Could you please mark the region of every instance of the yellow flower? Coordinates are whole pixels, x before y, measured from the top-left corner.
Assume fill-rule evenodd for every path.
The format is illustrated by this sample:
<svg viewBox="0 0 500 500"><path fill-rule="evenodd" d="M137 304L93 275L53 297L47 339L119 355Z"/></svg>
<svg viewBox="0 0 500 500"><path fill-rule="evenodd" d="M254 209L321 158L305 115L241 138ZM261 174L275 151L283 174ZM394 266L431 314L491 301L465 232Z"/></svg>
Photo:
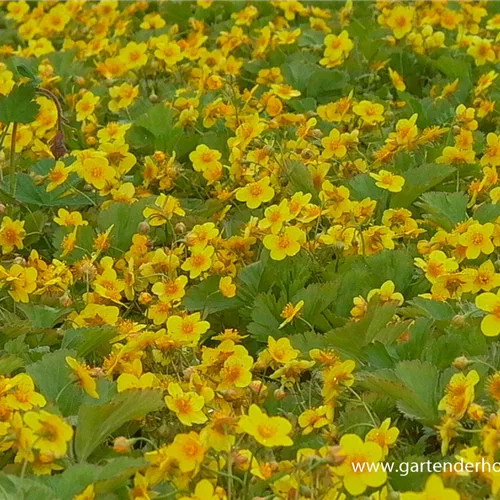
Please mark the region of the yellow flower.
<svg viewBox="0 0 500 500"><path fill-rule="evenodd" d="M379 301L384 302L395 301L398 305L402 305L404 301L404 296L400 293L395 291L395 285L392 280L388 280L383 283L380 289L373 289L369 292L367 296L367 300L370 301L373 296L378 295Z"/></svg>
<svg viewBox="0 0 500 500"><path fill-rule="evenodd" d="M406 90L406 86L404 81L400 74L396 71L391 69L392 68L388 68L389 75L394 86L399 92L402 92Z"/></svg>
<svg viewBox="0 0 500 500"><path fill-rule="evenodd" d="M335 473L343 478L343 484L345 488L351 495L355 496L362 495L368 487L378 488L387 481L387 472L380 467L376 470L372 470L367 466L379 463L383 457L383 452L381 446L374 442L368 442L364 443L359 436L352 434L346 434L340 440L340 449L338 453L339 457L345 457L341 465L334 467Z"/></svg>
<svg viewBox="0 0 500 500"><path fill-rule="evenodd" d="M221 498L215 494L215 489L211 482L207 479L203 479L198 482L195 488L193 496L183 496L178 500L218 500Z"/></svg>
<svg viewBox="0 0 500 500"><path fill-rule="evenodd" d="M279 233L283 226L283 223L289 221L292 217L289 209L287 200L283 200L279 205L273 205L265 209L264 214L265 218L259 221L258 229L270 229L271 233L275 234Z"/></svg>
<svg viewBox="0 0 500 500"><path fill-rule="evenodd" d="M240 417L239 424L241 431L246 433L253 437L257 442L266 447L290 446L294 443L288 435L292 430L292 425L288 420L282 417L270 417L265 413L256 405L252 404L249 409L248 414Z"/></svg>
<svg viewBox="0 0 500 500"><path fill-rule="evenodd" d="M481 253L488 255L494 251L494 247L491 239L493 235L494 227L493 223L487 223L483 225L477 223L473 223L468 228L466 232L459 237L459 244L466 248L466 257L469 259L477 259Z"/></svg>
<svg viewBox="0 0 500 500"><path fill-rule="evenodd" d="M119 314L119 309L115 306L110 306L99 304L89 303L73 320L76 325L80 327L98 326L107 325L113 325L117 323Z"/></svg>
<svg viewBox="0 0 500 500"><path fill-rule="evenodd" d="M454 146L448 146L443 149L442 155L436 159L436 163L442 164L446 164L457 165L465 163L470 164L475 162L475 151L471 149L460 149Z"/></svg>
<svg viewBox="0 0 500 500"><path fill-rule="evenodd" d="M427 480L424 491L419 493L415 492L405 492L401 493L401 500L429 500L433 499L446 500L460 500L461 496L458 492L450 488L445 487L441 478L436 474L431 474Z"/></svg>
<svg viewBox="0 0 500 500"><path fill-rule="evenodd" d="M0 245L2 248L2 253L5 254L12 252L14 248L23 249L23 240L26 236L26 232L24 228L25 222L18 220L14 221L6 215L2 220L0 227Z"/></svg>
<svg viewBox="0 0 500 500"><path fill-rule="evenodd" d="M328 411L328 407L324 405L317 408L311 409L305 411L299 416L298 421L299 425L305 430L302 431L304 435L310 434L313 430L318 429L325 426L329 424L330 422L327 416Z"/></svg>
<svg viewBox="0 0 500 500"><path fill-rule="evenodd" d="M195 471L200 465L205 457L206 447L202 442L199 435L193 431L188 434L177 434L171 446L171 454L177 459L179 468L184 473Z"/></svg>
<svg viewBox="0 0 500 500"><path fill-rule="evenodd" d="M226 360L220 373L220 377L221 381L217 388L219 390L225 390L237 387L246 387L252 382L252 376L251 371L253 364L253 358L248 355L238 353L238 354L235 353Z"/></svg>
<svg viewBox="0 0 500 500"><path fill-rule="evenodd" d="M478 308L489 313L482 320L481 325L481 329L484 335L489 336L496 336L500 334L500 290L495 294L490 292L481 294L475 298L475 303Z"/></svg>
<svg viewBox="0 0 500 500"><path fill-rule="evenodd" d="M339 394L342 386L349 387L354 383L354 377L351 372L355 369L355 362L352 360L347 360L343 362L338 362L326 368L323 372L324 383L322 392L325 402L328 402L336 398Z"/></svg>
<svg viewBox="0 0 500 500"><path fill-rule="evenodd" d="M500 135L493 133L488 133L486 140L487 140L487 147L480 161L481 165L500 166Z"/></svg>
<svg viewBox="0 0 500 500"><path fill-rule="evenodd" d="M212 257L214 253L214 247L208 246L200 250L192 250L191 254L182 265L181 269L190 273L190 278L193 279L198 277L204 272L209 270L212 264Z"/></svg>
<svg viewBox="0 0 500 500"><path fill-rule="evenodd" d="M50 170L46 178L50 181L46 189L47 192L51 192L59 186L63 184L68 178L73 169L70 167L66 167L62 161L57 161L53 169Z"/></svg>
<svg viewBox="0 0 500 500"><path fill-rule="evenodd" d="M12 378L11 381L12 387L9 393L5 398L5 402L10 409L26 411L31 409L35 406L42 407L46 405L46 401L43 395L36 392L33 380L28 374L22 373Z"/></svg>
<svg viewBox="0 0 500 500"><path fill-rule="evenodd" d="M447 415L458 420L462 418L465 414L469 405L474 401L474 386L478 383L480 379L478 374L475 370L471 370L466 376L464 373L458 373L452 376L446 387L445 395L441 400L439 404L438 409L446 412Z"/></svg>
<svg viewBox="0 0 500 500"><path fill-rule="evenodd" d="M201 225L195 225L186 237L186 243L190 246L191 250L201 250L206 247L209 242L214 239L219 235L219 231L212 222L208 222Z"/></svg>
<svg viewBox="0 0 500 500"><path fill-rule="evenodd" d="M370 125L374 125L378 122L384 122L384 117L383 115L384 111L384 107L380 104L365 100L363 100L354 106L353 110L356 115L360 116L364 123Z"/></svg>
<svg viewBox="0 0 500 500"><path fill-rule="evenodd" d="M152 288L152 292L157 295L160 301L165 302L180 301L184 297L185 293L185 287L189 279L185 276L179 276L178 278L170 280L164 281L160 281L154 284Z"/></svg>
<svg viewBox="0 0 500 500"><path fill-rule="evenodd" d="M168 408L175 413L180 422L184 425L189 426L206 422L207 418L202 410L204 406L205 402L204 398L194 392L183 392L178 383L170 383L168 387L168 393L170 394L165 397L165 402Z"/></svg>
<svg viewBox="0 0 500 500"><path fill-rule="evenodd" d="M29 411L24 414L24 422L33 432L35 439L32 446L40 451L40 452L57 458L62 457L66 454L68 443L73 437L73 428L68 424L59 416L43 411L37 412Z"/></svg>
<svg viewBox="0 0 500 500"><path fill-rule="evenodd" d="M378 174L370 173L370 177L376 180L375 184L380 188L395 193L402 191L403 185L405 184L405 180L402 176L396 175L386 170L379 170Z"/></svg>
<svg viewBox="0 0 500 500"><path fill-rule="evenodd" d="M178 44L174 42L159 42L156 47L154 54L156 58L164 62L167 67L171 67L174 66L184 58L184 56Z"/></svg>
<svg viewBox="0 0 500 500"><path fill-rule="evenodd" d="M83 96L76 104L75 109L77 113L76 118L77 122L83 121L90 117L93 113L98 102L99 102L100 98L89 91L86 91Z"/></svg>
<svg viewBox="0 0 500 500"><path fill-rule="evenodd" d="M288 338L284 337L277 340L270 336L268 338L268 351L274 361L281 364L285 364L297 358L301 351L293 348Z"/></svg>
<svg viewBox="0 0 500 500"><path fill-rule="evenodd" d="M90 374L90 371L86 365L78 362L77 360L69 356L65 358L67 364L69 365L73 373L77 380L79 386L88 394L95 399L99 399L99 395L96 389L96 382Z"/></svg>
<svg viewBox="0 0 500 500"><path fill-rule="evenodd" d="M305 243L305 233L297 227L286 227L280 235L268 235L264 237L263 242L265 247L270 251L270 255L273 260L277 260L279 261L284 259L288 256L294 256L300 251L301 243Z"/></svg>
<svg viewBox="0 0 500 500"><path fill-rule="evenodd" d="M280 324L279 329L283 328L287 324L293 321L296 316L297 316L304 305L304 301L300 300L295 306L291 303L287 304L281 313L281 317L285 320Z"/></svg>
<svg viewBox="0 0 500 500"><path fill-rule="evenodd" d="M388 27L392 29L395 38L400 39L410 32L412 28L412 21L414 14L414 8L400 5L398 5L390 12L389 16L386 21Z"/></svg>
<svg viewBox="0 0 500 500"><path fill-rule="evenodd" d="M59 209L57 217L54 217L54 222L61 226L68 227L73 227L84 226L88 225L88 222L83 220L83 218L80 212L69 212L65 209Z"/></svg>
<svg viewBox="0 0 500 500"><path fill-rule="evenodd" d="M189 158L193 164L194 170L198 172L202 172L206 170L220 165L219 161L222 156L220 152L214 149L210 149L207 145L202 144L197 146L196 150L190 153Z"/></svg>
<svg viewBox="0 0 500 500"><path fill-rule="evenodd" d="M434 250L429 255L426 261L420 258L415 258L415 265L425 272L425 276L431 283L435 283L438 277L442 275L454 272L458 269L458 264L454 258L450 258L443 252L439 250Z"/></svg>
<svg viewBox="0 0 500 500"><path fill-rule="evenodd" d="M117 382L117 392L123 392L129 390L142 390L159 387L160 386L160 382L157 377L152 373L148 372L142 374L138 376L131 373L123 373L118 377ZM142 371L142 365L141 368Z"/></svg>
<svg viewBox="0 0 500 500"><path fill-rule="evenodd" d="M0 266L0 282L5 281L9 287L8 293L16 302L29 303L29 295L35 291L37 287L37 282L38 272L36 268L32 267L24 268L18 264L13 264L8 272Z"/></svg>
<svg viewBox="0 0 500 500"><path fill-rule="evenodd" d="M479 66L483 65L489 62L494 62L496 58L495 51L489 39L483 39L477 36L473 36L471 44L466 53L470 55L474 58L476 64Z"/></svg>
<svg viewBox="0 0 500 500"><path fill-rule="evenodd" d="M233 282L231 277L229 276L225 276L220 279L219 284L219 290L224 297L230 298L235 297L236 293L236 286Z"/></svg>
<svg viewBox="0 0 500 500"><path fill-rule="evenodd" d="M338 129L332 129L327 137L323 138L321 141L324 148L325 148L322 153L322 157L325 159L329 159L333 157L339 158L343 158L347 153L347 149L344 140L343 136Z"/></svg>
<svg viewBox="0 0 500 500"><path fill-rule="evenodd" d="M82 168L77 171L83 178L89 184L100 190L105 188L108 183L113 183L116 175L115 169L110 166L107 159L103 157L96 156L96 157L83 159Z"/></svg>
<svg viewBox="0 0 500 500"><path fill-rule="evenodd" d="M379 427L371 430L366 434L365 439L366 442L374 442L380 445L382 449L383 453L383 457L387 456L389 448L396 442L398 436L400 431L397 427L390 427L391 423L391 418L386 418Z"/></svg>
<svg viewBox="0 0 500 500"><path fill-rule="evenodd" d="M245 202L248 208L254 209L259 207L263 203L270 201L274 196L275 193L273 188L269 186L270 181L270 177L264 177L258 181L249 184L237 190L236 197L237 201Z"/></svg>
<svg viewBox="0 0 500 500"><path fill-rule="evenodd" d="M186 345L195 346L197 345L200 339L201 335L205 333L210 327L210 323L207 321L201 320L201 314L198 312L183 317L175 315L168 318L167 323L168 332L171 334L173 339L186 343Z"/></svg>
<svg viewBox="0 0 500 500"><path fill-rule="evenodd" d="M146 207L143 211L143 216L147 218L150 225L153 226L160 226L164 224L174 216L172 215L184 216L185 212L181 207L180 202L172 196L161 193L155 201L155 207L158 208Z"/></svg>

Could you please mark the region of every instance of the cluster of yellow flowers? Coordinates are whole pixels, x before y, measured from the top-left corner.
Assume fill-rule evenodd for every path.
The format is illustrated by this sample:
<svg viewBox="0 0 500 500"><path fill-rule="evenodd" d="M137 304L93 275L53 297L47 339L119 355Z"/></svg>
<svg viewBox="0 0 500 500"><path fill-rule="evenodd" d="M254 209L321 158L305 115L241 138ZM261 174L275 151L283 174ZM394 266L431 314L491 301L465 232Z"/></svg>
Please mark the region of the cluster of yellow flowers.
<svg viewBox="0 0 500 500"><path fill-rule="evenodd" d="M478 498L500 492L500 473L424 477L407 484L387 470L358 467L413 457L494 463L500 450L500 368L495 337L500 334L500 183L500 122L495 102L499 98L500 16L493 2L482 1L264 2L70 0L29 2L0 1L0 23L8 28L0 38L0 446L8 476L54 475L51 485L75 483L66 497L55 487L54 498L98 499L116 489L133 499L176 498L183 500L338 500L361 496L381 500L401 491L402 500ZM120 402L142 401L159 394L160 406L120 418ZM95 410L94 425L105 424L95 443L85 445L85 420ZM101 471L84 480L79 468L85 460ZM115 460L125 472L113 478L105 464ZM14 118L34 105L34 120ZM33 90L33 100L14 101L25 89Z"/></svg>

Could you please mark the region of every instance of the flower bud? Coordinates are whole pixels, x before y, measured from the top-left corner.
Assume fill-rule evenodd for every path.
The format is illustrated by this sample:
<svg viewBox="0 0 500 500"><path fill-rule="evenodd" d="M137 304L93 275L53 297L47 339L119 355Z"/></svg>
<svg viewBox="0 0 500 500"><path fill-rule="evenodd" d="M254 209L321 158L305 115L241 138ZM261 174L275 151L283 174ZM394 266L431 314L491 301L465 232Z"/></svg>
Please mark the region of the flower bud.
<svg viewBox="0 0 500 500"><path fill-rule="evenodd" d="M142 221L142 222L138 224L138 232L143 235L145 235L149 233L151 228L150 229L150 225L145 221Z"/></svg>
<svg viewBox="0 0 500 500"><path fill-rule="evenodd" d="M471 363L471 361L464 356L460 356L455 359L452 364L454 367L460 370L465 370Z"/></svg>
<svg viewBox="0 0 500 500"><path fill-rule="evenodd" d="M175 225L175 233L180 234L184 234L186 231L186 227L184 223L180 222Z"/></svg>
<svg viewBox="0 0 500 500"><path fill-rule="evenodd" d="M461 315L456 315L452 318L451 322L454 327L459 328L463 328L465 325L466 327L466 320L465 316Z"/></svg>
<svg viewBox="0 0 500 500"><path fill-rule="evenodd" d="M282 388L281 388L274 390L274 396L276 400L280 401L284 399L287 395L286 391Z"/></svg>
<svg viewBox="0 0 500 500"><path fill-rule="evenodd" d="M113 450L117 452L122 454L129 453L132 449L131 445L130 440L125 437L121 436L115 439L113 445Z"/></svg>
<svg viewBox="0 0 500 500"><path fill-rule="evenodd" d="M63 294L59 299L60 304L64 307L70 307L73 303L73 301L67 292Z"/></svg>
<svg viewBox="0 0 500 500"><path fill-rule="evenodd" d="M301 152L301 156L304 160L308 160L313 158L314 157L314 153L311 149L307 148L306 148Z"/></svg>

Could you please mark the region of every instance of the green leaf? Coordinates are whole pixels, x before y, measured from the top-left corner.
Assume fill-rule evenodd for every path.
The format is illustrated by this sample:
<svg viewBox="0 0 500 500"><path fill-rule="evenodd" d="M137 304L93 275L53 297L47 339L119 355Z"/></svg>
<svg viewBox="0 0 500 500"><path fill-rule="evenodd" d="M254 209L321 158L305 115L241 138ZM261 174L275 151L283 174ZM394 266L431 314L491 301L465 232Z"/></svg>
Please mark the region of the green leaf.
<svg viewBox="0 0 500 500"><path fill-rule="evenodd" d="M439 414L437 409L441 389L439 372L434 365L416 360L398 362L394 369L384 369L373 372L359 372L358 377L360 385L366 389L375 391L390 397L396 401L399 409L408 418L417 420L428 426L435 426L439 421Z"/></svg>
<svg viewBox="0 0 500 500"><path fill-rule="evenodd" d="M74 464L64 470L61 474L47 478L47 482L57 494L58 498L64 500L71 500L77 495L83 492L90 484L94 484L96 493L101 494L109 491L109 485L113 485L113 490L126 484L126 479L148 464L143 458L119 457L108 461L102 465L90 464Z"/></svg>
<svg viewBox="0 0 500 500"><path fill-rule="evenodd" d="M252 322L248 325L247 329L255 338L257 340L263 343L267 342L269 336L278 337L280 336L280 332L279 328L280 322L278 319L286 301L277 302L275 296L269 293L260 293L257 297L253 305L252 312Z"/></svg>
<svg viewBox="0 0 500 500"><path fill-rule="evenodd" d="M235 298L228 298L221 294L218 287L220 276L212 276L202 281L200 284L190 287L189 288L182 302L188 311L204 311L205 314L209 314L221 311L235 308L237 306L237 302Z"/></svg>
<svg viewBox="0 0 500 500"><path fill-rule="evenodd" d="M453 167L444 165L431 164L411 169L403 173L405 179L405 183L401 192L395 194L391 199L390 208L407 207L417 199L421 195L433 187L439 184L457 170Z"/></svg>
<svg viewBox="0 0 500 500"><path fill-rule="evenodd" d="M6 96L0 96L0 122L6 123L30 123L34 121L39 110L39 105L34 101L35 95L35 87L31 84L24 84L16 87Z"/></svg>
<svg viewBox="0 0 500 500"><path fill-rule="evenodd" d="M9 375L16 370L24 366L25 362L21 357L13 355L6 355L0 357L0 375L4 375L8 376Z"/></svg>
<svg viewBox="0 0 500 500"><path fill-rule="evenodd" d="M340 95L340 91L349 83L349 79L347 73L336 69L319 68L311 73L308 82L306 92L307 97L311 97L318 98L322 103L325 99L329 102L331 101L333 96Z"/></svg>
<svg viewBox="0 0 500 500"><path fill-rule="evenodd" d="M428 220L447 231L451 231L457 224L467 219L467 206L469 198L466 193L458 192L454 193L436 192L427 192L420 196L420 200L414 204L424 211L423 218Z"/></svg>
<svg viewBox="0 0 500 500"><path fill-rule="evenodd" d="M123 254L118 250L127 251L131 247L133 237L138 231L138 226L140 222L144 221L143 211L145 207L151 204L151 199L147 197L131 205L124 203L112 203L110 207L105 210L100 211L98 217L98 226L103 232L113 226L110 235L112 243L111 245L115 249L110 249L109 254L115 256L120 256Z"/></svg>
<svg viewBox="0 0 500 500"><path fill-rule="evenodd" d="M479 223L484 224L488 222L492 222L497 219L500 215L500 204L491 204L483 203L478 209L474 211L473 215L473 219L477 220Z"/></svg>
<svg viewBox="0 0 500 500"><path fill-rule="evenodd" d="M62 348L75 350L78 357L84 357L96 351L103 346L109 346L109 341L118 335L116 329L111 326L100 326L98 327L83 328L65 331L64 337L62 343Z"/></svg>
<svg viewBox="0 0 500 500"><path fill-rule="evenodd" d="M416 307L420 311L423 316L432 318L432 319L440 321L449 321L457 314L453 308L450 304L446 302L436 301L419 297L415 297L410 302L409 300L408 305Z"/></svg>
<svg viewBox="0 0 500 500"><path fill-rule="evenodd" d="M75 439L75 451L79 461L85 461L99 445L124 424L135 419L142 418L151 412L160 409L163 405L161 390L130 390L118 394L111 402L100 406L85 404L81 405L78 415L78 422Z"/></svg>
<svg viewBox="0 0 500 500"><path fill-rule="evenodd" d="M60 349L60 350L44 355L40 361L31 364L26 367L26 372L33 377L39 389L39 392L44 395L48 402L58 406L63 416L74 415L78 409L83 397L82 390L76 385L71 383L73 377L71 368L67 364L65 358L68 356L75 357L75 352L67 349Z"/></svg>
<svg viewBox="0 0 500 500"><path fill-rule="evenodd" d="M35 328L44 329L48 329L53 328L56 324L60 322L63 317L72 310L67 308L65 309L55 308L48 306L29 303L27 304L20 304L19 307L30 321Z"/></svg>
<svg viewBox="0 0 500 500"><path fill-rule="evenodd" d="M319 199L317 191L314 185L312 174L310 170L302 163L298 161L290 161L287 165L287 172L289 181L293 191L293 193L299 192L308 193L312 195L311 201L315 203L319 203Z"/></svg>
<svg viewBox="0 0 500 500"><path fill-rule="evenodd" d="M352 321L341 327L332 330L324 335L328 344L336 349L342 354L348 357L359 357L362 348L371 342L377 340L380 333L387 325L392 318L397 307L396 303L387 303L382 305L378 305L370 304L368 312L361 320L356 322Z"/></svg>

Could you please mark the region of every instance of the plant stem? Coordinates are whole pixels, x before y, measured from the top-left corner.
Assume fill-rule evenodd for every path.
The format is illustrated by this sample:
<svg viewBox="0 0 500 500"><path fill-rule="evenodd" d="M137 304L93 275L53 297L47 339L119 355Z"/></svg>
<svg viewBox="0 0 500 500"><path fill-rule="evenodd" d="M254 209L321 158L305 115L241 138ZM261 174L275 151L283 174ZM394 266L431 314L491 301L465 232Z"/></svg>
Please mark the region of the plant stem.
<svg viewBox="0 0 500 500"><path fill-rule="evenodd" d="M16 141L17 129L18 124L14 121L13 128L11 137L10 156L9 174L10 188L10 192L11 196L15 198L16 185L15 172L15 166L14 162Z"/></svg>

